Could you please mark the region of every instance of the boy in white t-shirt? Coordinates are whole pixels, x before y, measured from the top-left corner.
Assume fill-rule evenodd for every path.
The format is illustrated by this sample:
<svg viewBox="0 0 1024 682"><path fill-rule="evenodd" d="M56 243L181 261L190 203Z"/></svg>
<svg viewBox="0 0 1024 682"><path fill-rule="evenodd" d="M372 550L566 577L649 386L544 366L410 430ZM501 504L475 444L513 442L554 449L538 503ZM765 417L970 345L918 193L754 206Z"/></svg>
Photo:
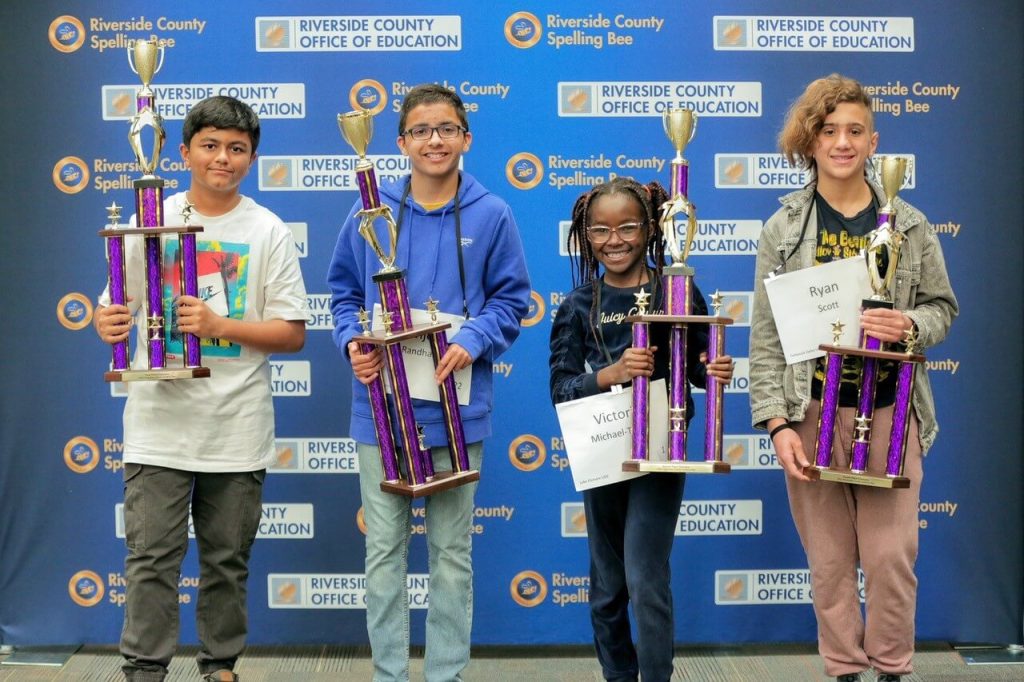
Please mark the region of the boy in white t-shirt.
<svg viewBox="0 0 1024 682"><path fill-rule="evenodd" d="M247 628L246 585L251 547L259 527L264 472L275 456L269 353L298 352L305 344L306 294L291 231L277 216L239 193L239 186L255 160L260 133L258 118L249 106L233 98L220 96L200 101L186 116L180 153L192 175L189 190L164 199L164 214L172 224L188 201L194 205L191 222L205 228L196 236L200 297L180 295L176 277L164 277L165 310L172 321L164 330L169 359L182 352L182 332L200 336L204 364L212 370L209 379L131 382L124 414L124 462L127 602L120 646L126 680L163 681L178 642L178 575L188 544L188 519L191 511L199 554L200 576L196 613L200 649L197 659L200 674L209 682L237 681L233 668L244 647ZM94 323L100 338L109 344L127 340L132 324L145 331L142 237L126 239L128 306L111 305L108 290L100 296ZM165 239L162 247L164 272L173 267L177 239ZM135 366L144 366L145 342L136 343Z"/></svg>

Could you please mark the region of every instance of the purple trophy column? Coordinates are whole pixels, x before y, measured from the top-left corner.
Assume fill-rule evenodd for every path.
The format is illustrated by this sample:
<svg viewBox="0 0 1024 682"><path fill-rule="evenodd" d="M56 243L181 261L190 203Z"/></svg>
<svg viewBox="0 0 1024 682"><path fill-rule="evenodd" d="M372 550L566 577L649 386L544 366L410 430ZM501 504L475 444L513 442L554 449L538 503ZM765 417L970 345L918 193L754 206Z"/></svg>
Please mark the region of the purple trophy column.
<svg viewBox="0 0 1024 682"><path fill-rule="evenodd" d="M375 429L380 451L384 478L388 482L397 482L400 476L397 451L382 378L378 375L376 379L367 386L371 410L374 420ZM364 354L370 353L378 346L368 343L360 343L360 352Z"/></svg>
<svg viewBox="0 0 1024 682"><path fill-rule="evenodd" d="M386 346L386 358L398 416L403 450L407 461L410 484L417 485L426 482L427 468L432 466L428 452L426 456L421 452L405 366L400 343L393 343ZM377 283L383 310L392 314L392 331L403 331L410 326L401 316L401 311L409 307L405 295L404 280L400 271L374 276Z"/></svg>
<svg viewBox="0 0 1024 682"><path fill-rule="evenodd" d="M866 471L870 445L871 421L873 414L878 361L874 358L864 357L857 411L855 419L855 428L850 468L853 473L862 473ZM867 350L881 350L881 341L862 332L861 347Z"/></svg>
<svg viewBox="0 0 1024 682"><path fill-rule="evenodd" d="M723 387L714 377L708 376L706 382L705 434L704 449L704 460L708 462L715 461L721 461L722 457L721 449L723 424L722 423ZM711 324L709 330L708 364L724 353L724 326L717 324Z"/></svg>
<svg viewBox="0 0 1024 682"><path fill-rule="evenodd" d="M632 381L632 438L631 459L638 461L646 461L649 457L648 449L649 439L649 400L650 382L647 376L635 376ZM632 346L638 348L649 348L649 323L638 321L632 324Z"/></svg>
<svg viewBox="0 0 1024 682"><path fill-rule="evenodd" d="M196 237L194 233L180 233L179 238L179 251L181 279L180 289L183 294L194 297L198 297L198 287ZM184 341L184 364L186 368L195 368L201 366L201 353L199 337L191 333L185 333L183 337Z"/></svg>
<svg viewBox="0 0 1024 682"><path fill-rule="evenodd" d="M106 238L108 265L109 294L112 304L123 305L127 304L125 268L124 238L121 234ZM112 344L113 369L120 371L129 369L129 342L126 340Z"/></svg>
<svg viewBox="0 0 1024 682"><path fill-rule="evenodd" d="M907 360L899 363L895 402L889 449L887 457L886 476L891 477L902 477L910 423L910 410L915 378L915 363Z"/></svg>
<svg viewBox="0 0 1024 682"><path fill-rule="evenodd" d="M670 392L669 399L669 447L668 460L675 462L685 461L686 457L687 424L686 419L686 354L686 326L679 324L673 324L670 334Z"/></svg>
<svg viewBox="0 0 1024 682"><path fill-rule="evenodd" d="M426 480L422 454L419 447L418 434L409 391L407 377L400 343L392 343L385 347L388 369L397 410L403 450L406 455L406 462L409 474L409 484L414 485L423 484Z"/></svg>
<svg viewBox="0 0 1024 682"><path fill-rule="evenodd" d="M161 264L161 239L159 235L148 235L144 237L147 316L147 340L149 369L164 369L166 365L166 356L164 338L164 314ZM162 226L162 193L159 180L155 181L144 179L136 182L136 201L137 223L140 228L157 227Z"/></svg>
<svg viewBox="0 0 1024 682"><path fill-rule="evenodd" d="M357 170L356 175L364 210L371 210L381 205L378 188L373 167L372 165L367 168Z"/></svg>
<svg viewBox="0 0 1024 682"><path fill-rule="evenodd" d="M417 451L423 468L425 480L430 481L434 478L435 472L430 448L424 446ZM417 445L419 445L419 438L417 438Z"/></svg>
<svg viewBox="0 0 1024 682"><path fill-rule="evenodd" d="M671 184L671 197L683 196L684 198L688 196L688 172L689 168L687 163L673 161L671 165L671 171L672 175Z"/></svg>
<svg viewBox="0 0 1024 682"><path fill-rule="evenodd" d="M401 322L400 328L397 324L395 329L399 328L403 330L409 329L413 326L408 294L406 283L403 277L397 281L397 299L400 305L399 309L392 309L396 319L400 318Z"/></svg>
<svg viewBox="0 0 1024 682"><path fill-rule="evenodd" d="M463 427L460 414L454 372L451 372L439 387L439 389L453 472L464 472L470 469L468 454ZM436 365L444 355L449 345L444 330L430 334L430 339Z"/></svg>
<svg viewBox="0 0 1024 682"><path fill-rule="evenodd" d="M817 430L814 466L820 469L828 469L831 465L839 392L842 371L843 357L840 353L831 353L827 354L825 373L826 375L822 390L821 405Z"/></svg>
<svg viewBox="0 0 1024 682"><path fill-rule="evenodd" d="M670 335L669 442L668 460L674 462L685 461L687 432L686 411L686 326L678 323L673 325ZM692 275L666 274L663 279L666 297L664 307L666 315L690 316L692 309Z"/></svg>

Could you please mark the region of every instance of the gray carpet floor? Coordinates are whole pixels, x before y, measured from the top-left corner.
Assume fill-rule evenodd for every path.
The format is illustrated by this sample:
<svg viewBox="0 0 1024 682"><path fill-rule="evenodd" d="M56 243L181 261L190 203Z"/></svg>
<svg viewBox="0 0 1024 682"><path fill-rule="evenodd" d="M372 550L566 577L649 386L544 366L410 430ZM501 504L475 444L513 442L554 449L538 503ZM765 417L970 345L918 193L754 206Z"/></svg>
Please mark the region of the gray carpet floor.
<svg viewBox="0 0 1024 682"><path fill-rule="evenodd" d="M813 645L780 645L774 644L730 647L681 647L677 650L674 680L709 682L777 682L827 680ZM332 646L250 647L236 668L243 682L356 681L372 679L372 666L368 647ZM482 647L473 651L473 658L463 677L466 682L600 682L602 678L591 649L582 647ZM0 682L113 682L121 679L119 672L120 660L115 647L85 646L74 652L63 666L11 665L14 660L31 658L32 648L16 649L12 657L0 655ZM915 673L904 677L904 682L1024 681L1024 664L967 665L960 653L946 643L919 643L914 661ZM195 647L183 647L173 661L167 682L200 681L193 661ZM412 680L422 680L422 648L413 649ZM863 682L873 682L875 676L869 672L862 675Z"/></svg>

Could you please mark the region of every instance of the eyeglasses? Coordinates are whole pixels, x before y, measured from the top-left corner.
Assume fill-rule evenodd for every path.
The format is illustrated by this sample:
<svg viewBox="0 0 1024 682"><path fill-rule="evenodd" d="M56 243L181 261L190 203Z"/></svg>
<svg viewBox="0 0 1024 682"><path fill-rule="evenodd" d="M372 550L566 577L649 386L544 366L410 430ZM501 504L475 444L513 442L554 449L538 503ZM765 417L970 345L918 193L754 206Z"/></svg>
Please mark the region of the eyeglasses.
<svg viewBox="0 0 1024 682"><path fill-rule="evenodd" d="M593 225L587 228L587 234L590 241L595 244L602 244L608 241L613 233L617 234L619 238L625 241L631 241L637 238L640 234L645 224L637 221L620 224L617 228L613 228L603 225Z"/></svg>
<svg viewBox="0 0 1024 682"><path fill-rule="evenodd" d="M419 126L415 126L404 131L402 135L408 135L415 140L421 141L430 139L435 131L441 139L450 139L458 136L460 132L467 132L467 129L455 124L449 123L434 127L423 125Z"/></svg>

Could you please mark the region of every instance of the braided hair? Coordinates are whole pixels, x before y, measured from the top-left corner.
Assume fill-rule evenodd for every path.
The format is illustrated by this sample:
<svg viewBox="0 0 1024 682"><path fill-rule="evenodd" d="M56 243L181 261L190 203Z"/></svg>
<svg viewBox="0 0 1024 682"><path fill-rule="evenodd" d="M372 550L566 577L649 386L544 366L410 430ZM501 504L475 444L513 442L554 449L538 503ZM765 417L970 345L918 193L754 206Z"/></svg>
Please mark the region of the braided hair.
<svg viewBox="0 0 1024 682"><path fill-rule="evenodd" d="M573 205L571 226L568 233L566 246L569 253L574 288L589 283L594 289L590 319L591 330L596 340L596 321L600 313L595 309L597 303L596 288L600 286L599 262L587 235L590 219L590 208L597 198L608 195L625 194L631 197L642 207L647 229L647 241L645 248L648 267L652 268L651 281L652 292L660 285L665 251L664 237L660 224L661 206L669 200L668 194L662 185L655 180L645 185L628 176L618 176L609 181L598 185L580 196Z"/></svg>

